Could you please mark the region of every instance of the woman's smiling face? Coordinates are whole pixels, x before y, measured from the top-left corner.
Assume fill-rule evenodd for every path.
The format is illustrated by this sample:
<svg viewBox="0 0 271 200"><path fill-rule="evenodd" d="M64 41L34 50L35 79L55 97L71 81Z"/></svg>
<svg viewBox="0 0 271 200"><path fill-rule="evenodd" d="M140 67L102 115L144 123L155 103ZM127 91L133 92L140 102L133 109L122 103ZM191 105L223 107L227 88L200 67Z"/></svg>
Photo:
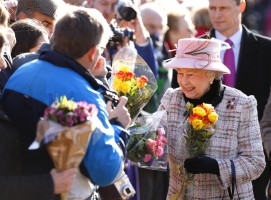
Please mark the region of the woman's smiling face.
<svg viewBox="0 0 271 200"><path fill-rule="evenodd" d="M198 99L202 97L210 88L210 86L214 79L214 74L216 73L211 73L211 76L206 76L209 71L197 69L187 69L181 68L183 69L176 69L178 76L177 75L179 86L180 84L181 89L187 98L194 99Z"/></svg>

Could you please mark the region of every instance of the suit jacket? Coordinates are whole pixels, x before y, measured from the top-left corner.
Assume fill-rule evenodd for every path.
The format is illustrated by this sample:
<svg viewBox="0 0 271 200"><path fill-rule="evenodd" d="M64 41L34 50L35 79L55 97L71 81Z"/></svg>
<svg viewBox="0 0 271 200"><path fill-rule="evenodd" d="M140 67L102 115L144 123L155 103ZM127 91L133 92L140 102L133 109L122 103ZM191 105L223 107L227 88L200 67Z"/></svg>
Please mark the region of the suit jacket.
<svg viewBox="0 0 271 200"><path fill-rule="evenodd" d="M258 104L257 108L258 112L258 119L260 120L262 117L265 105L266 105L269 94L271 82L271 57L270 53L271 49L271 39L257 34L253 33L249 30L242 24L243 30L237 69L236 76L236 83L235 87L243 92L248 95L254 95L256 99ZM215 37L215 31L213 28L210 32L210 37Z"/></svg>
<svg viewBox="0 0 271 200"><path fill-rule="evenodd" d="M195 174L193 181L188 188L188 199L197 199L214 200L229 199L227 189L231 184L231 167L230 160L233 160L236 170L236 174L238 193L241 200L254 200L251 180L258 178L265 168L265 163L263 149L260 132L259 123L257 119L257 111L256 107L257 103L253 96L247 96L242 92L230 87L226 87L222 101L215 107L216 111L219 116L216 126L215 133L212 137L209 146L206 151L206 155L217 160L219 166L220 176L208 173ZM180 124L186 120L185 116L186 106L183 94L180 88L176 89L169 88L162 98L159 110L167 110L167 115L163 121L165 126L168 140L168 154L170 177L168 195L167 200L169 200L171 195L177 194L180 190L182 181L183 180L179 170L186 158L186 149L183 134L185 126ZM237 199L236 191L233 199Z"/></svg>

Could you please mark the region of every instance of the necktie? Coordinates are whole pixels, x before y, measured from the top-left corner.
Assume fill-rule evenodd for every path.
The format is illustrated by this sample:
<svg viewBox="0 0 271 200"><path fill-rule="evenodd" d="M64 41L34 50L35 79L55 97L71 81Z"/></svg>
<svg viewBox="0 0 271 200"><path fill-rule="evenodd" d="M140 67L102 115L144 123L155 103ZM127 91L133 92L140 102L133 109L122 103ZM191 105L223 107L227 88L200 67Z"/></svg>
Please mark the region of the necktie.
<svg viewBox="0 0 271 200"><path fill-rule="evenodd" d="M225 51L223 63L228 67L231 72L231 74L227 74L223 76L223 80L224 84L230 86L230 87L234 87L235 85L235 66L234 53L232 48L230 48ZM227 42L231 47L233 44L233 43L230 39L226 39L225 42Z"/></svg>

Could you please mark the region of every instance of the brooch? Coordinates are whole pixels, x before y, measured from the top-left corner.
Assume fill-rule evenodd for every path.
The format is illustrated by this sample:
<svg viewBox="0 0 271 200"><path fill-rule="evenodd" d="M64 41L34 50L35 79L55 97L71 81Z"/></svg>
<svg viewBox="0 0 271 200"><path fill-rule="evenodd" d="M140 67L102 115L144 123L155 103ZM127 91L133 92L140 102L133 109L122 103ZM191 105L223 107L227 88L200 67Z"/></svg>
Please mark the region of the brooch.
<svg viewBox="0 0 271 200"><path fill-rule="evenodd" d="M228 101L227 104L226 108L232 110L233 108L234 110L237 102L237 99L234 97L233 99Z"/></svg>

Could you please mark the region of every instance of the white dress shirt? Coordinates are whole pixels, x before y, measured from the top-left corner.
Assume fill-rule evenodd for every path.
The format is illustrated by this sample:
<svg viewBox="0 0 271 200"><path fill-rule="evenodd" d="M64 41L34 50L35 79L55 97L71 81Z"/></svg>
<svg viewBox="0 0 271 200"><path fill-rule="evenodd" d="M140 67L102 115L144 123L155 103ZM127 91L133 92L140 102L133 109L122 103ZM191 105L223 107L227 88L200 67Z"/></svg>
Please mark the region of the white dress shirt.
<svg viewBox="0 0 271 200"><path fill-rule="evenodd" d="M234 54L235 62L236 70L238 66L238 61L240 49L242 34L242 28L241 24L237 32L229 38L227 38L223 35L217 31L215 31L216 39L218 39L224 41L227 39L230 39L233 43L232 47ZM221 53L221 58L222 62L223 62L225 51L226 50L222 50Z"/></svg>

